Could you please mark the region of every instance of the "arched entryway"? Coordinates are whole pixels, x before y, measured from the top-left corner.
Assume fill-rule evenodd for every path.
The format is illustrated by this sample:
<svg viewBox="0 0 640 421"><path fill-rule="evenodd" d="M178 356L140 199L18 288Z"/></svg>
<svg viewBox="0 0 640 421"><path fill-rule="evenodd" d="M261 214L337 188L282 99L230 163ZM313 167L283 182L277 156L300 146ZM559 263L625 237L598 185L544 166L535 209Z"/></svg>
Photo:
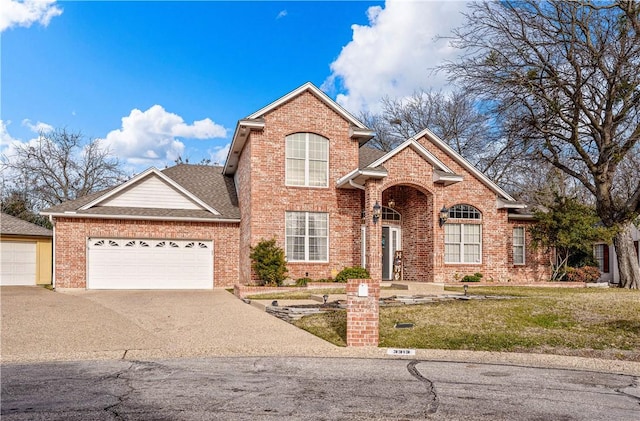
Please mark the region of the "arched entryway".
<svg viewBox="0 0 640 421"><path fill-rule="evenodd" d="M388 187L382 192L382 213L381 217L382 229L381 245L382 249L382 280L396 280L400 278L405 281L420 282L433 282L434 252L433 254L434 214L433 195L427 190L416 186L400 184Z"/></svg>

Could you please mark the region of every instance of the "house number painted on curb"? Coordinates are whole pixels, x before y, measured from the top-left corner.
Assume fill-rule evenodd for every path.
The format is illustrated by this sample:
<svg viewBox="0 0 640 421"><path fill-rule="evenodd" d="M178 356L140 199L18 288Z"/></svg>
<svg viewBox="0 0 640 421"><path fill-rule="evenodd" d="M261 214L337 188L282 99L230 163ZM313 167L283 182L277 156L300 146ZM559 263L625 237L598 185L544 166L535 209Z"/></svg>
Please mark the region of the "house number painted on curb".
<svg viewBox="0 0 640 421"><path fill-rule="evenodd" d="M416 354L416 353L415 349L388 349L387 352L388 355L407 355L412 356Z"/></svg>

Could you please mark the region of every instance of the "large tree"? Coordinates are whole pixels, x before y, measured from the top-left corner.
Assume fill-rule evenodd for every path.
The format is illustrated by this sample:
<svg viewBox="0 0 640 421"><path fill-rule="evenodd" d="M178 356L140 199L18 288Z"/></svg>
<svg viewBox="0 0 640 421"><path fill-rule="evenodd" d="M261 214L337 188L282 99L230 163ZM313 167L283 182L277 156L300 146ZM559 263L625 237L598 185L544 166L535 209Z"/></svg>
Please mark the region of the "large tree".
<svg viewBox="0 0 640 421"><path fill-rule="evenodd" d="M512 135L522 138L532 158L544 160L580 182L594 197L598 216L606 227L617 228L614 240L622 286L637 289L640 282L640 271L631 235L632 224L640 212L640 168L638 160L640 147L640 1L513 1L471 3L464 25L454 31L453 45L463 50L463 55L456 61L443 66L469 93L481 95L492 108L497 118L507 122Z"/></svg>
<svg viewBox="0 0 640 421"><path fill-rule="evenodd" d="M4 192L19 196L32 207L32 212L89 194L112 186L122 181L124 176L118 159L112 156L99 140L88 140L80 133L59 129L51 132L41 133L37 139L17 146L14 156L3 158Z"/></svg>
<svg viewBox="0 0 640 421"><path fill-rule="evenodd" d="M378 114L365 113L360 116L363 121L376 132L376 136L368 144L385 151L389 151L407 139L428 128L485 174L511 191L517 191L516 179L508 176L521 152L513 145L520 140L514 137L503 136L500 127L491 122L491 116L484 112L477 104L474 97L465 92L458 90L448 93L437 91L420 89L407 98L392 98L386 97L381 100L381 110Z"/></svg>

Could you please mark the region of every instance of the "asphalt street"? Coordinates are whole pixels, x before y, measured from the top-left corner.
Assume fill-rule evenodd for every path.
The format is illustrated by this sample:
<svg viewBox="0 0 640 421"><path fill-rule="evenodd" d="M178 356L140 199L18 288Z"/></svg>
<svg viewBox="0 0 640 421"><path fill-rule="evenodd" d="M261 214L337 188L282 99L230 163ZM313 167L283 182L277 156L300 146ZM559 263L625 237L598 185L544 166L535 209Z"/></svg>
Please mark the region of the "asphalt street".
<svg viewBox="0 0 640 421"><path fill-rule="evenodd" d="M640 417L640 391L637 376L577 370L533 368L499 364L481 364L394 359L310 358L275 357L214 358L135 361L125 360L7 364L1 369L2 395L1 417L3 421L24 420L337 420L585 420L637 421Z"/></svg>
<svg viewBox="0 0 640 421"><path fill-rule="evenodd" d="M1 385L0 418L4 420L418 420L640 420L640 363L549 355L413 349L415 356L400 357L384 348L339 348L245 303L223 290L205 291L88 291L52 292L42 288L1 287Z"/></svg>

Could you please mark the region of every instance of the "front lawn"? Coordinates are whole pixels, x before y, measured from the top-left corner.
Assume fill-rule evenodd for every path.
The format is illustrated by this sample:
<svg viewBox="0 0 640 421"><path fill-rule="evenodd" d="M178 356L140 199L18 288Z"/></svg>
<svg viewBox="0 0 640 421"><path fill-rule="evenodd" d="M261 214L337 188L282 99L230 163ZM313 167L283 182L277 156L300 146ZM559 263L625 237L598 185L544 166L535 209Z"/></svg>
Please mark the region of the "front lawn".
<svg viewBox="0 0 640 421"><path fill-rule="evenodd" d="M527 352L548 353L640 361L640 292L619 289L573 288L476 287L468 289L471 295L504 295L516 297L512 299L492 300L447 301L431 304L394 307L382 307L380 313L380 347ZM337 345L346 346L346 314L342 311L305 317L294 324ZM414 327L410 329L395 329L395 323L413 323ZM459 288L450 290L463 291Z"/></svg>
<svg viewBox="0 0 640 421"><path fill-rule="evenodd" d="M301 289L300 291L273 292L271 293L255 294L249 295L245 298L256 300L275 300L279 299L284 300L308 300L312 295L337 294L346 294L346 290L345 287L340 287L336 288Z"/></svg>

